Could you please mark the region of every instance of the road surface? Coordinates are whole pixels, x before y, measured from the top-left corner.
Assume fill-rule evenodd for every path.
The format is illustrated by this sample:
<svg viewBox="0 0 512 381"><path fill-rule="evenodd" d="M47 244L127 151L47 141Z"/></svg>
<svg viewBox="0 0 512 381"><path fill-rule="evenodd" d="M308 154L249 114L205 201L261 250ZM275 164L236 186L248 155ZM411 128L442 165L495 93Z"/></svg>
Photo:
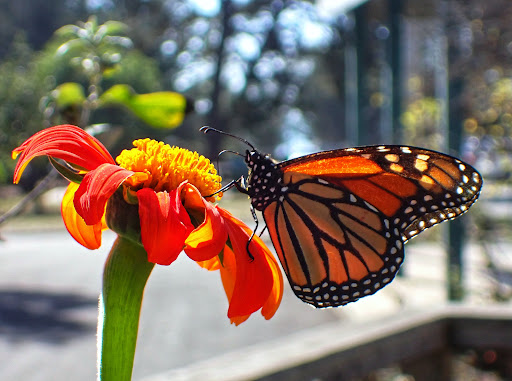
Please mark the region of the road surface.
<svg viewBox="0 0 512 381"><path fill-rule="evenodd" d="M287 285L282 305L273 319L266 322L259 314L255 314L245 323L237 327L230 325L226 316L228 304L217 272L211 273L201 269L184 255L169 267L156 266L146 288L133 375L133 380L138 380L249 346L289 335L302 330L317 327L329 322L338 322L346 328L348 324L399 312L404 305L426 308L445 302L445 259L440 245L418 240L418 244L406 246L406 277L399 279L378 293L345 307L336 309L316 310L296 299ZM98 251L89 251L78 244L62 229L57 231L2 232L5 242L0 242L0 380L51 381L59 380L94 381L96 374L96 328L97 298L100 290L103 264L115 236L112 232L105 232L103 246ZM477 247L467 252L469 288L476 291L471 298L487 298L484 288L474 285L482 282L483 264Z"/></svg>

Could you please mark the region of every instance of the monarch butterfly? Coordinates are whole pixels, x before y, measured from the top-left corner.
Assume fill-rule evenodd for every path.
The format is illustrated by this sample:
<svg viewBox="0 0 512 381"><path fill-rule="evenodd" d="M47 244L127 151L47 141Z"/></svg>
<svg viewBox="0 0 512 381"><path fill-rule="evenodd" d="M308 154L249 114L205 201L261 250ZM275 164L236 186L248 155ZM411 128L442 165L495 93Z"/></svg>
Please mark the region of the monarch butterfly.
<svg viewBox="0 0 512 381"><path fill-rule="evenodd" d="M205 133L211 130L235 137L249 145L244 158L249 170L247 183L241 178L227 185L234 186L250 197L253 208L262 212L270 237L293 291L301 300L318 308L344 305L376 292L392 281L404 259L404 244L424 230L437 224L457 217L466 212L479 196L482 185L481 175L471 166L453 157L437 152L415 147L392 145L371 146L324 151L277 163L268 155L261 154L247 140L207 127L202 127Z"/></svg>

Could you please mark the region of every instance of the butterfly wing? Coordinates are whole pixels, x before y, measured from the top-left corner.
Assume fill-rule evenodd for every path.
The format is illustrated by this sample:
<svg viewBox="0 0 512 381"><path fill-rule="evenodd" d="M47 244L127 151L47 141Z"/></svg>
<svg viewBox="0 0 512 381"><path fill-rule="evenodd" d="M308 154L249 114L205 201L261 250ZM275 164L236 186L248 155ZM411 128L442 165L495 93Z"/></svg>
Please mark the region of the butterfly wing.
<svg viewBox="0 0 512 381"><path fill-rule="evenodd" d="M412 147L390 146L374 146L323 152L280 163L276 169L280 177L271 196L260 197L259 200L268 200L262 209L275 248L294 291L299 298L318 307L343 305L378 291L392 280L403 260L403 244L424 230L443 221L457 217L466 211L478 197L482 184L481 177L475 169L455 158L436 152ZM260 172L258 178L266 176Z"/></svg>
<svg viewBox="0 0 512 381"><path fill-rule="evenodd" d="M414 147L392 146L371 146L323 152L281 163L280 169L283 173L294 172L307 174L323 179L360 197L383 213L389 218L393 217L402 230L404 241L408 240L427 228L446 220L452 219L464 213L478 198L482 185L482 179L479 173L471 166L451 156L437 152Z"/></svg>
<svg viewBox="0 0 512 381"><path fill-rule="evenodd" d="M342 305L374 293L387 284L393 279L403 259L403 243L398 227L394 225L390 219L362 199L339 187L317 178L299 173L290 172L285 174L285 182L289 188L287 193L278 201L271 203L263 213L273 244L294 292L300 299L317 307L325 307Z"/></svg>

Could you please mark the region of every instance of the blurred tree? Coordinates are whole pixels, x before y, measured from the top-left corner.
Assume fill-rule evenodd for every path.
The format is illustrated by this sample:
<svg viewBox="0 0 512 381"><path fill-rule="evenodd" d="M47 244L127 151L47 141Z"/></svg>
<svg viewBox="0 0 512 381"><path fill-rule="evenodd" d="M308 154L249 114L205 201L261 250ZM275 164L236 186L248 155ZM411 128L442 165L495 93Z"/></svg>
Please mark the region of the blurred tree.
<svg viewBox="0 0 512 381"><path fill-rule="evenodd" d="M32 63L36 55L27 44L24 35L18 33L12 43L7 57L0 65L0 184L12 179L12 175L15 164L11 158L11 150L18 145L21 140L41 129L42 116L38 106L40 100L47 91L46 77L37 75ZM33 185L33 181L28 180L31 176L27 176L27 182L23 185L30 189ZM37 162L35 166L43 164ZM37 166L30 170L36 170Z"/></svg>
<svg viewBox="0 0 512 381"><path fill-rule="evenodd" d="M197 125L208 124L246 137L260 144L264 150L272 150L278 142L285 138L282 127L292 115L296 115L295 136L303 134L303 141L311 141L313 124L309 111L313 109L311 103L304 103L301 97L308 82L313 78L318 58L330 50L340 49L340 39L336 18L322 16L315 5L308 1L252 1L230 0L209 2L208 6L199 1L178 0L164 3L163 12L168 18L168 25L158 40L160 57L168 82L171 87L196 99L196 111L204 116L198 118ZM208 150L210 155L215 155L221 147L213 136L208 138ZM318 83L314 88L318 97L323 90ZM330 83L322 82L330 92ZM283 150L283 157L291 153Z"/></svg>
<svg viewBox="0 0 512 381"><path fill-rule="evenodd" d="M0 0L0 41L4 42L13 40L15 36L21 32L25 34L28 43L33 49L37 50L42 49L45 44L52 35L56 29L65 24L70 23L78 19L87 18L86 10L84 6L86 1L72 0L52 0L51 2L44 0L18 0L14 1L6 0ZM9 44L0 44L0 58L4 57L9 51Z"/></svg>
<svg viewBox="0 0 512 381"><path fill-rule="evenodd" d="M68 13L95 12L100 23L110 19L122 20L135 32L130 35L136 46L141 46L143 52L157 59L164 76L161 87L184 93L196 101L197 115L190 118L186 123L194 128L182 129L172 136L172 142L187 144L214 157L221 147L216 135L196 142L198 126L207 124L245 136L269 151L292 134L303 152L318 149L314 135L320 132L332 146L335 136L337 141L343 140L342 117L336 99L344 93L339 72L319 71L317 66L334 68L343 66L343 55L340 54L342 26L338 17L320 14L313 1L299 0L216 0L205 2L194 0L145 0L101 0L95 1L73 0L64 5ZM54 83L60 84L70 80L77 73L68 68L59 67ZM285 145L279 151L283 158L293 153ZM146 75L146 69L141 70L142 65L138 67L140 76ZM332 59L324 66L322 56ZM332 116L320 115L325 110L332 112ZM145 91L135 88L138 93Z"/></svg>

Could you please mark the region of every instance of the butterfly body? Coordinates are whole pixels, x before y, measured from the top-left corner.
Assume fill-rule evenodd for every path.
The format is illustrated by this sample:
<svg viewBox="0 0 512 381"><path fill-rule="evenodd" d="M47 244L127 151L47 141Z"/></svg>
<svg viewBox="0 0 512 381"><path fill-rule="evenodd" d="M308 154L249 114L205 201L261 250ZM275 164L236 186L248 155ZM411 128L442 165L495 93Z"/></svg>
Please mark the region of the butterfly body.
<svg viewBox="0 0 512 381"><path fill-rule="evenodd" d="M282 184L282 174L277 168L277 164L271 159L269 155L263 155L257 151L246 151L246 162L250 170L250 174L248 178L248 185L245 193L247 193L251 198L251 203L256 210L263 211L266 206L278 198L283 192L281 184Z"/></svg>
<svg viewBox="0 0 512 381"><path fill-rule="evenodd" d="M419 148L399 146L369 146L321 152L278 163L254 149L247 151L245 159L249 172L246 189L238 184L237 188L248 194L255 209L262 212L274 247L294 292L303 301L319 308L344 305L376 292L392 281L404 259L404 244L425 229L463 214L477 200L482 184L481 177L475 169L459 160L444 154Z"/></svg>

